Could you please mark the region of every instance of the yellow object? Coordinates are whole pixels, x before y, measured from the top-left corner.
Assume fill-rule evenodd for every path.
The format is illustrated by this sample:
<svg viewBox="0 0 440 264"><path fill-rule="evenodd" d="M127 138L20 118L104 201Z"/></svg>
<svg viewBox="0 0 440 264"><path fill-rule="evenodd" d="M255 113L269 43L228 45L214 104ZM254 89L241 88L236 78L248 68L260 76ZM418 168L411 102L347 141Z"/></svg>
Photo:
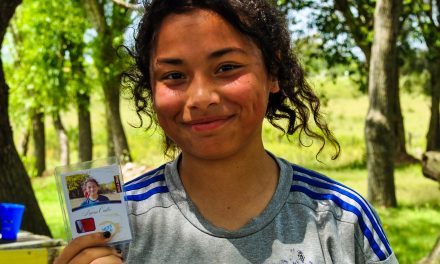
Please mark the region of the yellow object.
<svg viewBox="0 0 440 264"><path fill-rule="evenodd" d="M0 250L0 263L13 263L28 264L26 263L33 264L38 264L42 263L47 264L48 262L48 256L49 256L47 248L40 248L38 249L16 249L4 250Z"/></svg>
<svg viewBox="0 0 440 264"><path fill-rule="evenodd" d="M0 263L22 264L51 264L65 246L66 242L60 239L53 239L49 237L35 234L21 230L16 241L10 241L0 240Z"/></svg>
<svg viewBox="0 0 440 264"><path fill-rule="evenodd" d="M44 264L53 263L56 256L58 256L64 247L65 246L57 246L59 247L41 248L34 248L18 249L14 249L0 250L0 263L23 264Z"/></svg>

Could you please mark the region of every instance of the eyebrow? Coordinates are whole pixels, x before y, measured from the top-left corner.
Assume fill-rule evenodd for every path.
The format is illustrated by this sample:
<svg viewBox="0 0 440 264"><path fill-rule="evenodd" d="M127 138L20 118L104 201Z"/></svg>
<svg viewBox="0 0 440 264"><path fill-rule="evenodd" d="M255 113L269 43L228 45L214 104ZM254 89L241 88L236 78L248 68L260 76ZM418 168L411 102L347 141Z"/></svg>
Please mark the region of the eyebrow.
<svg viewBox="0 0 440 264"><path fill-rule="evenodd" d="M183 60L174 58L159 58L157 59L155 64L157 65L158 64L162 64L177 65L181 65L183 64Z"/></svg>
<svg viewBox="0 0 440 264"><path fill-rule="evenodd" d="M218 58L230 53L236 53L247 54L247 52L240 48L230 47L226 47L228 48L225 48L215 51L208 56L209 60L210 59Z"/></svg>
<svg viewBox="0 0 440 264"><path fill-rule="evenodd" d="M219 58L227 54L232 53L236 53L247 54L247 52L240 48L231 47L227 47L213 52L209 54L208 59L214 59ZM185 64L183 63L185 62L181 59L175 58L157 58L155 65L156 64L167 64L176 66Z"/></svg>

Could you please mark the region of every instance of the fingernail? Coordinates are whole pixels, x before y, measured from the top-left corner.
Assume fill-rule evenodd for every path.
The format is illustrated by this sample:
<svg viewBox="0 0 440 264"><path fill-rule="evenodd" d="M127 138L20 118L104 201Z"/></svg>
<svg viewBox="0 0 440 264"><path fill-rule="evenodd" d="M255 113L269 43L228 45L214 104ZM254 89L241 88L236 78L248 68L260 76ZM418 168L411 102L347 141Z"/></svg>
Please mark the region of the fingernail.
<svg viewBox="0 0 440 264"><path fill-rule="evenodd" d="M107 239L108 238L110 238L111 234L109 231L106 231L103 233L103 237Z"/></svg>

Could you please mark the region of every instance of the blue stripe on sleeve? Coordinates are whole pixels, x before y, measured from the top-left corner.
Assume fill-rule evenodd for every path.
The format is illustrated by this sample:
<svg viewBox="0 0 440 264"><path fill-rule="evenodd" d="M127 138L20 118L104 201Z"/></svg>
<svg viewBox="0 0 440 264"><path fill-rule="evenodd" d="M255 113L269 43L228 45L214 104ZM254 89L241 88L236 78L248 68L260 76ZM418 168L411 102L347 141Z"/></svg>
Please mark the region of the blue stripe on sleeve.
<svg viewBox="0 0 440 264"><path fill-rule="evenodd" d="M357 194L357 192L350 188L330 178L324 176L314 171L303 168L292 164L292 166L294 170L307 175L313 177L320 179L329 183L337 185L347 189L356 194ZM358 194L357 196L353 195L349 196L349 195L346 196L353 197L357 197L356 201L361 205L363 209L371 215L372 210L369 204L362 196ZM374 221L374 222L380 230L381 231L380 233L384 234L381 238L381 240L385 239L386 243L383 243L386 245L388 253L391 254L391 247L390 249L388 240L385 235L385 231L383 229L379 222L376 218L376 216L373 217L369 219Z"/></svg>
<svg viewBox="0 0 440 264"><path fill-rule="evenodd" d="M140 201L145 200L149 198L155 194L169 192L169 190L167 186L160 186L153 188L146 192L141 194L133 195L129 195L125 196L126 200L129 201Z"/></svg>
<svg viewBox="0 0 440 264"><path fill-rule="evenodd" d="M292 185L290 191L296 191L301 192L305 194L313 199L320 200L331 200L343 209L351 212L358 216L359 222L360 227L363 233L368 240L371 247L380 260L381 261L385 260L388 257L382 251L377 243L374 239L373 234L363 220L361 213L356 207L344 201L337 196L332 194L323 194L314 192L302 186L296 185Z"/></svg>
<svg viewBox="0 0 440 264"><path fill-rule="evenodd" d="M138 182L139 183L131 184L133 185L124 186L124 191L129 191L136 190L141 188L146 187L153 183L166 180L165 179L164 173L159 175L155 176L147 180Z"/></svg>
<svg viewBox="0 0 440 264"><path fill-rule="evenodd" d="M370 221L371 222L374 229L378 235L380 239L385 246L389 254L393 253L392 252L392 251L387 240L383 231L378 223L375 218L368 209L366 204L360 200L357 196L338 187L333 185L328 184L307 178L302 176L296 175L295 174L295 178L298 180L319 188L327 189L335 191L352 199L358 203L364 211Z"/></svg>
<svg viewBox="0 0 440 264"><path fill-rule="evenodd" d="M164 169L165 168L166 164L164 164L159 167L151 171L145 173L136 178L125 183L124 186L126 186L131 184L136 181L139 181L141 179L154 174L159 171Z"/></svg>

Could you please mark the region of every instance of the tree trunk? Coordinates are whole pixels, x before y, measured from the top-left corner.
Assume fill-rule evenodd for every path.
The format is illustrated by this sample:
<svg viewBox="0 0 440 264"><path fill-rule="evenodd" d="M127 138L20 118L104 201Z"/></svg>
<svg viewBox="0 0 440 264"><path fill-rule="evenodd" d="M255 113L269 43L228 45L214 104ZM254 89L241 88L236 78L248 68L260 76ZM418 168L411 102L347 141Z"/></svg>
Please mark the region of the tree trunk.
<svg viewBox="0 0 440 264"><path fill-rule="evenodd" d="M111 116L109 108L107 104L105 106L106 129L107 139L107 157L111 157L116 155L115 152L115 146L113 138L114 138L113 133L111 121Z"/></svg>
<svg viewBox="0 0 440 264"><path fill-rule="evenodd" d="M366 79L366 87L369 88L369 65L371 58L371 46L366 40L366 34L360 34L359 26L365 24L365 22L353 16L352 10L350 8L350 3L345 0L334 0L334 8L344 16L345 22L349 29L352 37L357 45L361 50L366 58L365 69L367 74ZM418 162L419 161L407 153L406 146L405 133L403 117L400 104L399 91L397 86L394 92L395 99L393 102L394 110L395 114L394 115L393 123L396 142L395 143L395 163L402 164Z"/></svg>
<svg viewBox="0 0 440 264"><path fill-rule="evenodd" d="M23 157L27 155L28 150L29 142L32 126L32 121L30 118L29 121L22 133L22 140L21 138L19 149L20 153Z"/></svg>
<svg viewBox="0 0 440 264"><path fill-rule="evenodd" d="M427 151L436 150L440 150L440 64L439 66L440 61L436 60L434 61L430 61L429 71L430 71L431 80L430 82L432 94L431 95L431 114L428 132L427 135Z"/></svg>
<svg viewBox="0 0 440 264"><path fill-rule="evenodd" d="M37 171L37 176L42 176L46 168L45 151L45 130L44 117L44 113L37 111L35 111L33 115L33 137L34 149L35 167Z"/></svg>
<svg viewBox="0 0 440 264"><path fill-rule="evenodd" d="M394 70L397 71L393 74L397 77L397 83L394 87L390 87L390 96L395 99L391 101L392 105L393 117L392 123L394 128L395 140L395 159L394 157L395 164L402 164L419 163L419 160L418 160L407 152L406 146L406 142L404 124L404 119L402 113L400 100L399 81L398 82L399 76L399 66L397 65Z"/></svg>
<svg viewBox="0 0 440 264"><path fill-rule="evenodd" d="M112 73L102 78L106 105L108 111L106 111L108 120L111 127L112 137L113 140L115 153L118 159L123 163L131 162L132 160L123 126L121 121L120 112L120 75ZM101 35L101 41L100 60L106 65L112 65L116 64L115 61L119 59L116 55L116 50L112 44L112 35L109 30L105 30ZM111 56L108 54L114 54Z"/></svg>
<svg viewBox="0 0 440 264"><path fill-rule="evenodd" d="M111 126L111 130L113 138L114 147L115 153L119 160L123 163L131 162L132 160L129 149L126 137L121 120L120 113L120 104L119 102L120 98L119 94L120 82L111 78L104 86L104 91L106 99L107 106L108 112L107 119Z"/></svg>
<svg viewBox="0 0 440 264"><path fill-rule="evenodd" d="M24 204L26 206L23 217L21 229L29 231L38 234L47 235L51 235L35 197L28 175L20 159L14 144L11 126L8 113L8 98L9 88L6 82L4 75L1 57L0 58L0 158L0 201L5 202L11 202ZM16 7L22 2L19 0L0 0L0 49L8 23L13 15Z"/></svg>
<svg viewBox="0 0 440 264"><path fill-rule="evenodd" d="M92 160L93 156L92 152L93 148L93 144L91 124L91 119L89 107L90 107L90 97L88 93L83 93L77 92L78 111L78 115L79 137L79 160L82 162Z"/></svg>
<svg viewBox="0 0 440 264"><path fill-rule="evenodd" d="M395 136L393 122L394 118L393 103L395 93L393 89L397 89L398 85L397 64L397 54L396 43L398 31L398 21L402 6L402 0L378 0L376 4L374 19L375 23L374 28L374 38L371 55L369 78L369 109L367 114L365 131L367 154L368 180L368 199L374 204L386 207L393 207L397 205L395 193L394 174Z"/></svg>
<svg viewBox="0 0 440 264"><path fill-rule="evenodd" d="M70 154L69 141L67 133L62 123L62 121L59 113L58 111L53 114L53 120L55 129L57 133L59 143L60 147L60 159L61 165L65 166L70 164Z"/></svg>
<svg viewBox="0 0 440 264"><path fill-rule="evenodd" d="M70 57L72 68L72 79L76 79L81 88L76 90L76 99L78 115L78 132L79 136L78 145L78 155L79 161L83 162L92 160L93 156L93 144L90 109L90 87L84 82L85 76L85 72L83 63L84 49L84 43L71 43L67 50L70 52Z"/></svg>
<svg viewBox="0 0 440 264"><path fill-rule="evenodd" d="M395 138L395 162L397 163L404 162L405 158L408 154L406 148L406 144L404 128L403 116L401 110L400 99L399 88L398 86L390 92L394 93L390 96L396 100L392 100L393 106L393 119ZM396 76L399 76L397 72Z"/></svg>
<svg viewBox="0 0 440 264"><path fill-rule="evenodd" d="M113 42L116 37L123 37L126 28L130 22L130 12L126 11L122 12L114 8L121 8L113 6L112 14L107 17L104 7L107 1L87 0L83 0L86 11L98 34L99 41L99 45L97 57L97 64L100 68L100 78L105 97L107 121L110 124L115 153L119 160L123 163L132 161L126 137L121 120L119 107L120 93L120 76L119 71L121 67L121 59L117 55L117 50L113 47Z"/></svg>

